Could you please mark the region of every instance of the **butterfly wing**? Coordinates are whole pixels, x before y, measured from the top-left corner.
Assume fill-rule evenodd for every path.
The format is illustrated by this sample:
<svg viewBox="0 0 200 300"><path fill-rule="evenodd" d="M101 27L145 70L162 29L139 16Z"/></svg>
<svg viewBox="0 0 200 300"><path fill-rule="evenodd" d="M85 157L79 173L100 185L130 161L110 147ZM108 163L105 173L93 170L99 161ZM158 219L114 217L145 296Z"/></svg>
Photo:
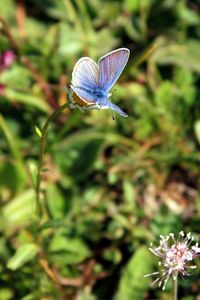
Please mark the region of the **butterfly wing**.
<svg viewBox="0 0 200 300"><path fill-rule="evenodd" d="M103 105L102 109L110 109L114 111L120 115L124 117L128 117L128 115L116 105L113 103L109 101L108 101Z"/></svg>
<svg viewBox="0 0 200 300"><path fill-rule="evenodd" d="M127 63L129 56L130 52L129 49L125 48L121 48L116 50L115 50L100 58L99 63L98 61L99 71L99 83L100 89L101 87L103 91L108 92L112 87L115 83L121 74Z"/></svg>
<svg viewBox="0 0 200 300"><path fill-rule="evenodd" d="M75 93L72 89L73 93L70 99L72 103L76 105L77 106L82 107L80 108L88 106L89 105L93 104L93 102L88 102L84 100L81 99L77 94L78 93Z"/></svg>
<svg viewBox="0 0 200 300"><path fill-rule="evenodd" d="M92 90L88 90L84 88L74 87L72 84L71 87L73 91L74 91L77 96L78 94L78 97L86 103L86 105L91 103L95 103L96 101L96 97L94 93L93 94Z"/></svg>
<svg viewBox="0 0 200 300"><path fill-rule="evenodd" d="M72 83L71 87L74 91L81 99L86 101L87 102L94 102L95 100L95 96L93 93L96 88L98 85L99 77L99 73L97 64L91 59L88 57L84 57L80 59L79 59L77 63L75 65L72 74Z"/></svg>

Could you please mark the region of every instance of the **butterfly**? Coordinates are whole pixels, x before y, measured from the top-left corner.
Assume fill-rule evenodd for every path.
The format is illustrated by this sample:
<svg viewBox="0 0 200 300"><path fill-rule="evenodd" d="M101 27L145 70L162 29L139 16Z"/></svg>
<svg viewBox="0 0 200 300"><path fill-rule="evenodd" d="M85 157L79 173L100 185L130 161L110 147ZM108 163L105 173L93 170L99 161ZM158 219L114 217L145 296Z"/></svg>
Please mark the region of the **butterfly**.
<svg viewBox="0 0 200 300"><path fill-rule="evenodd" d="M84 110L95 109L109 109L115 112L124 117L127 117L128 115L116 105L109 100L109 99L112 94L109 92L118 79L125 67L127 63L130 53L129 49L125 48L120 48L102 56L99 60L97 65L91 58L87 57L80 58L75 65L72 74L72 81L71 88L74 94L73 101L70 105L72 109L77 107Z"/></svg>

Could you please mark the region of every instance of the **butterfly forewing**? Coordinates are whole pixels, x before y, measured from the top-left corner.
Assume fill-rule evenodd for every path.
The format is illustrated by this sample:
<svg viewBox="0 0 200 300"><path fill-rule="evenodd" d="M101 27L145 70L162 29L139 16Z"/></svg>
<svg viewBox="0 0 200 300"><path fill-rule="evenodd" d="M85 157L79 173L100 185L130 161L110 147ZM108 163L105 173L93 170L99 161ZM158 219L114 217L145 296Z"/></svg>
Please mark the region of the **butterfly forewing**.
<svg viewBox="0 0 200 300"><path fill-rule="evenodd" d="M101 89L107 92L112 88L112 87L115 83L121 74L127 63L129 56L130 52L129 49L125 48L121 48L114 51L113 51L106 55L101 58L100 59L98 64L99 68L99 85Z"/></svg>
<svg viewBox="0 0 200 300"><path fill-rule="evenodd" d="M79 59L75 66L74 67L72 75L72 86L80 88L84 88L92 91L97 87L99 79L99 73L97 64L90 58L88 57L84 57L80 59Z"/></svg>

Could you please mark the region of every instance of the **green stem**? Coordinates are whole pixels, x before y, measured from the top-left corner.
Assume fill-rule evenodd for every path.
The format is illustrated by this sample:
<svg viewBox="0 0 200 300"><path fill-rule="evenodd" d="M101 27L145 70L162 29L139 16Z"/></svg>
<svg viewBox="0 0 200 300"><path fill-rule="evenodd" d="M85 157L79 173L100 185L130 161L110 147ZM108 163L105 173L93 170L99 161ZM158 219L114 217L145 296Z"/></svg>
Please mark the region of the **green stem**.
<svg viewBox="0 0 200 300"><path fill-rule="evenodd" d="M44 125L41 131L41 134L39 148L39 158L37 174L36 189L36 199L37 211L39 219L39 221L42 215L42 208L40 196L41 196L41 177L43 162L43 158L45 150L45 146L47 133L48 128L51 122L55 120L60 113L68 107L68 103L65 103L65 104L61 106L50 115Z"/></svg>
<svg viewBox="0 0 200 300"><path fill-rule="evenodd" d="M177 300L178 298L178 273L176 272L175 271L172 275L172 300Z"/></svg>

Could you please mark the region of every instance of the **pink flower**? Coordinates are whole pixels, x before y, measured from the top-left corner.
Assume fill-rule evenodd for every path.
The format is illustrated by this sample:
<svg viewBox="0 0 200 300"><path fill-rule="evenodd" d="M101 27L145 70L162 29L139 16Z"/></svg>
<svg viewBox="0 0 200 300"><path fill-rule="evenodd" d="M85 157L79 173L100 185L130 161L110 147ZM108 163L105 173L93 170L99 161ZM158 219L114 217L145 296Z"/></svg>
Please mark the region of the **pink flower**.
<svg viewBox="0 0 200 300"><path fill-rule="evenodd" d="M151 274L145 276L156 275L160 275L152 284L158 283L162 288L164 290L166 286L167 282L171 276L175 276L179 273L185 276L189 275L189 270L197 268L195 265L191 265L191 261L195 258L200 255L200 248L198 243L192 245L194 239L190 232L186 235L182 230L179 234L178 239L176 240L173 233L171 233L165 237L161 235L160 238L160 242L158 247L153 247L149 248L152 253L160 258L159 265L164 268L159 272L155 272Z"/></svg>
<svg viewBox="0 0 200 300"><path fill-rule="evenodd" d="M7 50L1 54L0 55L0 72L3 72L5 70L11 65L15 58L15 55L13 51L11 50ZM0 83L0 96L4 95L4 91L5 87L4 85Z"/></svg>
<svg viewBox="0 0 200 300"><path fill-rule="evenodd" d="M15 55L13 51L11 50L7 50L1 54L0 57L0 68L5 69L6 69L11 65L15 58Z"/></svg>

